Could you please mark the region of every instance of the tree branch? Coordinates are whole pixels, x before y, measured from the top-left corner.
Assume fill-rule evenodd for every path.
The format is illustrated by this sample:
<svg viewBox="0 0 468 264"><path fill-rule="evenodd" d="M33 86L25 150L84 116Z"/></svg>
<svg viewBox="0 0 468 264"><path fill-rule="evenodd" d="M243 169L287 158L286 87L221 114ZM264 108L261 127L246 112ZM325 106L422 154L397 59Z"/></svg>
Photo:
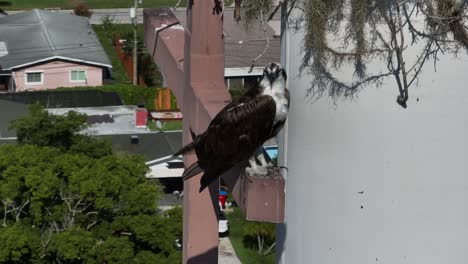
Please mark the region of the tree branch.
<svg viewBox="0 0 468 264"><path fill-rule="evenodd" d="M266 45L263 51L256 57L252 60L252 63L248 73L250 73L252 72L256 62L262 57L265 55L270 46L270 39L265 25L266 23L265 19L264 18L263 12L261 9L260 12L261 26L265 37L266 43Z"/></svg>
<svg viewBox="0 0 468 264"><path fill-rule="evenodd" d="M272 246L271 244L270 246L267 250L263 252L264 257L265 256L269 254L276 245L276 242L273 242Z"/></svg>

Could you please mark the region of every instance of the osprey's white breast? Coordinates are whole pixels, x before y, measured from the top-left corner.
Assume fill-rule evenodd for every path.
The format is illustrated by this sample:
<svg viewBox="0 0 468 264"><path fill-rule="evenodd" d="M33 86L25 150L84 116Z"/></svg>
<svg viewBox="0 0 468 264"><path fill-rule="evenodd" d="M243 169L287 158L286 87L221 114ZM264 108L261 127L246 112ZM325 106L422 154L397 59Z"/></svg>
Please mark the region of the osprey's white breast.
<svg viewBox="0 0 468 264"><path fill-rule="evenodd" d="M271 96L274 100L276 104L275 123L282 121L284 121L287 117L287 116L289 109L288 104L288 100L286 97L285 92L285 88L283 83L276 82L270 87L266 87L263 92L263 95L267 95Z"/></svg>

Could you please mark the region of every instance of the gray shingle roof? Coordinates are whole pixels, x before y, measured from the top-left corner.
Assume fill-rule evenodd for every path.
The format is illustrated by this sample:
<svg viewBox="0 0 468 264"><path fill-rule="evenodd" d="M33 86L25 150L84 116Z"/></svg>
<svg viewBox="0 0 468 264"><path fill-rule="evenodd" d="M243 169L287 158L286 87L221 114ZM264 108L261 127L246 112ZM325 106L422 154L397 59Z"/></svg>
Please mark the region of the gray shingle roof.
<svg viewBox="0 0 468 264"><path fill-rule="evenodd" d="M160 133L134 134L139 137L139 144L132 144L130 138L133 134L121 135L113 135L99 136L99 138L107 139L112 145L114 151L142 155L146 161L150 161L169 156L173 154L182 147L182 132L164 132Z"/></svg>
<svg viewBox="0 0 468 264"><path fill-rule="evenodd" d="M45 61L53 59L59 59L82 62L111 68L111 64L87 18L73 15L42 10L34 10L4 17L0 17L0 42L6 43L6 51L0 52L0 66L5 70L12 69L36 62Z"/></svg>
<svg viewBox="0 0 468 264"><path fill-rule="evenodd" d="M232 68L251 67L251 60L259 55L264 49L266 45L265 35L262 28L258 25L247 31L243 26L242 22L239 23L233 19L233 8L226 8L224 12L223 29L225 36L225 68ZM266 26L267 34L270 40L270 46L265 55L256 62L256 65L261 67L274 61L280 61L280 38L275 35L275 31L267 24ZM186 22L186 13L185 9L179 9L173 13L185 28ZM278 13L273 19L279 19ZM169 12L169 9L165 9L166 13Z"/></svg>

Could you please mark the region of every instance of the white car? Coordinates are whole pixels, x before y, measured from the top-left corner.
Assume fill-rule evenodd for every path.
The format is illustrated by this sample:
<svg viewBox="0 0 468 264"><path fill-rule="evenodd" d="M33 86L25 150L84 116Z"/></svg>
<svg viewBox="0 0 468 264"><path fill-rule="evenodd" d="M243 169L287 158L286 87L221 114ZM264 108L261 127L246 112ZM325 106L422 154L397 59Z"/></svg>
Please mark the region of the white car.
<svg viewBox="0 0 468 264"><path fill-rule="evenodd" d="M226 235L228 234L229 230L229 225L228 221L225 216L224 213L225 212L220 211L219 216L219 221L218 230L219 234Z"/></svg>

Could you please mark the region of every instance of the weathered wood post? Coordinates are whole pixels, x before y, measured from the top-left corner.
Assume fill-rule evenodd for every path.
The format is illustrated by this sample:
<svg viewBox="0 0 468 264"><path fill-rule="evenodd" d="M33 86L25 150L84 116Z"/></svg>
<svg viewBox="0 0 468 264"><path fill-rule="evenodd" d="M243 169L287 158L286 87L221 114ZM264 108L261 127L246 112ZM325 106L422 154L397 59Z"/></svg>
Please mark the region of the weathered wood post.
<svg viewBox="0 0 468 264"><path fill-rule="evenodd" d="M205 131L211 120L230 98L224 83L224 48L222 14L217 14L214 10L214 1L208 0L201 1L189 1L187 7L187 23L185 33L185 51L184 68L186 83L186 89L183 94L184 116L184 135L183 144L189 143L191 139L188 130L189 126L197 133ZM217 214L219 210L218 203L219 181L214 183L200 194L199 191L201 174L184 183L184 224L183 263L207 263L217 263L218 257L218 227ZM195 155L184 156L186 167L196 160Z"/></svg>
<svg viewBox="0 0 468 264"><path fill-rule="evenodd" d="M183 144L187 144L192 140L190 136L189 127L198 133L203 132L207 127L212 119L230 100L230 96L224 82L224 49L222 13L217 12L215 1L211 0L191 1L187 2L187 17L185 30L183 32L177 20L169 9L145 9L144 13L145 39L146 47L150 51L176 97L183 114ZM184 183L184 198L183 263L198 264L213 264L218 262L218 194L219 182L214 183L200 194L199 191L201 174ZM187 167L196 160L196 155L184 155L184 162Z"/></svg>
<svg viewBox="0 0 468 264"><path fill-rule="evenodd" d="M203 132L215 116L230 100L230 95L224 83L224 54L223 21L219 1L209 0L188 1L187 8L186 27L182 27L177 19L169 8L149 9L144 9L145 44L176 97L183 114L183 145L191 142L189 127L197 133ZM198 263L205 264L218 263L218 224L217 219L219 182L214 183L202 193L198 193L201 174L184 183L184 218L183 263L194 264ZM234 196L249 220L267 221L276 223L284 221L284 180L276 175L270 175L270 179L259 177L253 177L247 181L245 176L238 180L242 166L240 165L223 175L224 182L231 188L235 187L233 191ZM184 162L187 167L196 160L196 155L184 155Z"/></svg>

